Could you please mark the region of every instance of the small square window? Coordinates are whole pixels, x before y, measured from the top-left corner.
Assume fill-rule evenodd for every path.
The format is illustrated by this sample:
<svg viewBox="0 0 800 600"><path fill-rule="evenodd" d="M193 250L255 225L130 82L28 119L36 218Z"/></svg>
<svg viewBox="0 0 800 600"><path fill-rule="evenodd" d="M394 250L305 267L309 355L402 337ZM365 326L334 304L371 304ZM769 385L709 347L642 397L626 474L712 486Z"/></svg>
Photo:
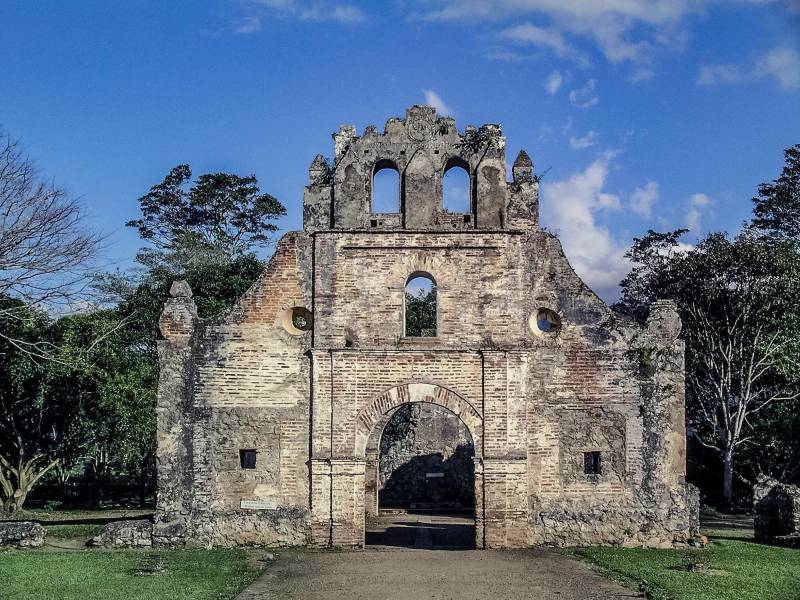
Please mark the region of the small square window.
<svg viewBox="0 0 800 600"><path fill-rule="evenodd" d="M587 475L600 475L602 471L601 458L601 452L597 451L593 451L591 452L584 452L584 473Z"/></svg>
<svg viewBox="0 0 800 600"><path fill-rule="evenodd" d="M256 465L256 449L239 449L240 464L242 469L255 469Z"/></svg>

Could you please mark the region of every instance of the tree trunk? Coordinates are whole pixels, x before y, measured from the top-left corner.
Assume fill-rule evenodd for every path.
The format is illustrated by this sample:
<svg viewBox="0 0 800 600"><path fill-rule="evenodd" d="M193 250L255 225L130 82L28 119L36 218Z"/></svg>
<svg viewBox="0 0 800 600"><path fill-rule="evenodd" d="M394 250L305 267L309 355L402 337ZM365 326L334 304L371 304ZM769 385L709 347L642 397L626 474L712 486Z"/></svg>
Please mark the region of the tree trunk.
<svg viewBox="0 0 800 600"><path fill-rule="evenodd" d="M2 505L4 512L13 513L22 509L29 493L36 484L49 470L57 465L59 461L57 459L45 465L41 464L42 455L21 463L17 466L12 466L11 462L0 455L0 462L5 472L0 473L0 480L5 498Z"/></svg>
<svg viewBox="0 0 800 600"><path fill-rule="evenodd" d="M726 451L723 457L723 508L726 510L730 510L733 503L733 451Z"/></svg>
<svg viewBox="0 0 800 600"><path fill-rule="evenodd" d="M12 514L22 509L26 500L29 490L16 489L12 495L3 502L3 510L7 513Z"/></svg>

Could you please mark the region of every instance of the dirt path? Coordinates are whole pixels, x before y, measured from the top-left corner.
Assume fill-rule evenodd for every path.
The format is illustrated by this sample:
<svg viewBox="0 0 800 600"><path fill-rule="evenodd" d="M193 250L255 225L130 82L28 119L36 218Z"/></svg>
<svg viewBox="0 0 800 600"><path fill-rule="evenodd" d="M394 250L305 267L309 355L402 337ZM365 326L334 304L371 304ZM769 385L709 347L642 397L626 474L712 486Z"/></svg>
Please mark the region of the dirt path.
<svg viewBox="0 0 800 600"><path fill-rule="evenodd" d="M461 515L431 514L384 514L371 520L367 527L367 549L363 551L333 552L292 551L283 553L256 582L241 594L237 600L361 600L551 600L600 600L638 597L634 593L592 571L588 565L548 549L509 551L474 551L474 519Z"/></svg>
<svg viewBox="0 0 800 600"><path fill-rule="evenodd" d="M252 585L239 596L237 600L358 600L551 600L604 600L639 597L635 593L601 576L583 563L546 549L510 551L385 550L369 549L361 552L286 552Z"/></svg>

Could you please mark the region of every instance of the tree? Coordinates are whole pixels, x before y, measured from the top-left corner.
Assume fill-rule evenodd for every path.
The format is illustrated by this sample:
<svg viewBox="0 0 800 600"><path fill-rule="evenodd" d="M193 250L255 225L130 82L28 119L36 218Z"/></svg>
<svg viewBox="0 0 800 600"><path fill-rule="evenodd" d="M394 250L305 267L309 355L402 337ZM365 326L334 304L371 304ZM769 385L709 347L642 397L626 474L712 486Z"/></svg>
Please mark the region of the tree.
<svg viewBox="0 0 800 600"><path fill-rule="evenodd" d="M5 303L0 310L0 320L4 321L30 318L36 311L28 311L29 305L49 309L70 306L86 298L89 267L97 252L101 239L83 225L84 217L82 207L62 189L42 179L31 160L25 156L18 143L0 131L0 298L16 298L20 303ZM40 358L48 358L51 349L41 341L8 337L13 328L0 329L0 336L20 350Z"/></svg>
<svg viewBox="0 0 800 600"><path fill-rule="evenodd" d="M636 241L626 256L637 264L622 283L622 298L617 308L642 320L651 301L661 298L675 299L681 309L684 325L682 335L686 343L687 418L689 432L700 444L717 452L723 471L723 501L729 507L732 501L735 464L741 454L761 444L763 431L758 425L760 416L778 404L798 398L798 365L794 357L800 342L800 330L794 325L800 315L800 261L798 255L785 246L770 246L746 232L732 240L720 233L710 234L694 248L678 243L685 230L663 233L651 232Z"/></svg>
<svg viewBox="0 0 800 600"><path fill-rule="evenodd" d="M680 255L682 246L680 242L681 237L689 231L687 228L661 233L650 229L643 238L634 238L634 243L625 255L633 265L632 269L621 282L621 299L615 308L634 317L643 324L648 316L650 303L662 298L677 298L685 281L675 273L676 260Z"/></svg>
<svg viewBox="0 0 800 600"><path fill-rule="evenodd" d="M154 343L159 338L158 319L172 281L186 279L192 288L199 315L206 318L230 308L263 271L263 263L252 253L255 249L268 243L277 228L272 221L285 214L285 208L276 198L260 191L255 176L244 177L222 173L202 175L190 186L191 172L188 165L179 165L171 170L162 182L152 187L149 193L139 199L143 218L128 222L127 226L136 227L144 241L152 245L141 249L136 258L144 270L138 276L110 275L105 278L104 289L120 300L119 312L131 321L131 326L139 331L140 341L153 361L157 360Z"/></svg>
<svg viewBox="0 0 800 600"><path fill-rule="evenodd" d="M423 289L419 289L416 293L406 292L406 326L405 335L412 337L427 337L436 335L436 287L432 286L427 292Z"/></svg>
<svg viewBox="0 0 800 600"><path fill-rule="evenodd" d="M0 322L3 332L0 342L0 455L0 499L4 511L14 512L22 508L31 490L47 473L61 462L68 460L80 451L81 442L76 415L80 411L81 399L79 395L70 393L73 387L67 378L60 378L57 386L48 385L49 369L57 369L62 365L56 361L39 361L27 349L41 342L50 343L49 327L51 322L43 312L25 306L21 301L4 300L1 306L11 308L17 318Z"/></svg>
<svg viewBox="0 0 800 600"><path fill-rule="evenodd" d="M772 241L800 243L800 143L785 150L785 164L779 177L772 182L759 184L758 191L758 196L753 198L753 218L749 226L758 233Z"/></svg>
<svg viewBox="0 0 800 600"><path fill-rule="evenodd" d="M95 503L99 503L110 480L116 475L125 474L134 478L139 483L140 499L142 503L147 482L153 474L155 442L155 396L158 377L157 365L139 343L137 330L115 310L104 310L64 317L53 325L53 336L64 359L60 372L61 377L68 377L73 383L71 393L83 397L82 410L75 417L84 437L81 457L88 462L89 473L95 489Z"/></svg>
<svg viewBox="0 0 800 600"><path fill-rule="evenodd" d="M211 249L221 253L227 258L251 252L255 247L267 245L277 228L271 221L285 214L285 209L279 201L269 194L261 193L255 176L241 177L233 174L219 173L201 175L187 191L192 173L186 164L174 167L161 183L152 187L149 193L139 199L143 219L129 221L127 225L138 229L140 236L160 250L177 253L189 247Z"/></svg>
<svg viewBox="0 0 800 600"><path fill-rule="evenodd" d="M701 275L694 289L695 298L687 304L687 381L690 398L689 415L692 430L702 444L718 452L723 464L723 499L726 507L732 504L735 459L742 449L763 443L758 437L759 429L756 424L767 409L777 404L800 397L800 390L785 377L787 350L797 345L798 330L785 329L786 316L794 312L800 297L797 283L798 265L796 257L778 254L744 235L732 242L719 234L708 236L687 258L688 263L700 263L694 273Z"/></svg>

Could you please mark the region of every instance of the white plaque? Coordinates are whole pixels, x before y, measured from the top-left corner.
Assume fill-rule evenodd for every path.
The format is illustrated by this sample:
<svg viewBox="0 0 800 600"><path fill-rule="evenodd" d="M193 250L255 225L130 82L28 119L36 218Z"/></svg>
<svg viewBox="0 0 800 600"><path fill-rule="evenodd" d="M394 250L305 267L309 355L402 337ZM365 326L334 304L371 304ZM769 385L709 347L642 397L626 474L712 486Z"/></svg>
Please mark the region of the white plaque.
<svg viewBox="0 0 800 600"><path fill-rule="evenodd" d="M435 472L433 473L426 473L426 478L442 478L444 477L444 473L440 472Z"/></svg>
<svg viewBox="0 0 800 600"><path fill-rule="evenodd" d="M240 509L259 510L272 510L277 509L277 502L270 500L250 500L240 499Z"/></svg>

